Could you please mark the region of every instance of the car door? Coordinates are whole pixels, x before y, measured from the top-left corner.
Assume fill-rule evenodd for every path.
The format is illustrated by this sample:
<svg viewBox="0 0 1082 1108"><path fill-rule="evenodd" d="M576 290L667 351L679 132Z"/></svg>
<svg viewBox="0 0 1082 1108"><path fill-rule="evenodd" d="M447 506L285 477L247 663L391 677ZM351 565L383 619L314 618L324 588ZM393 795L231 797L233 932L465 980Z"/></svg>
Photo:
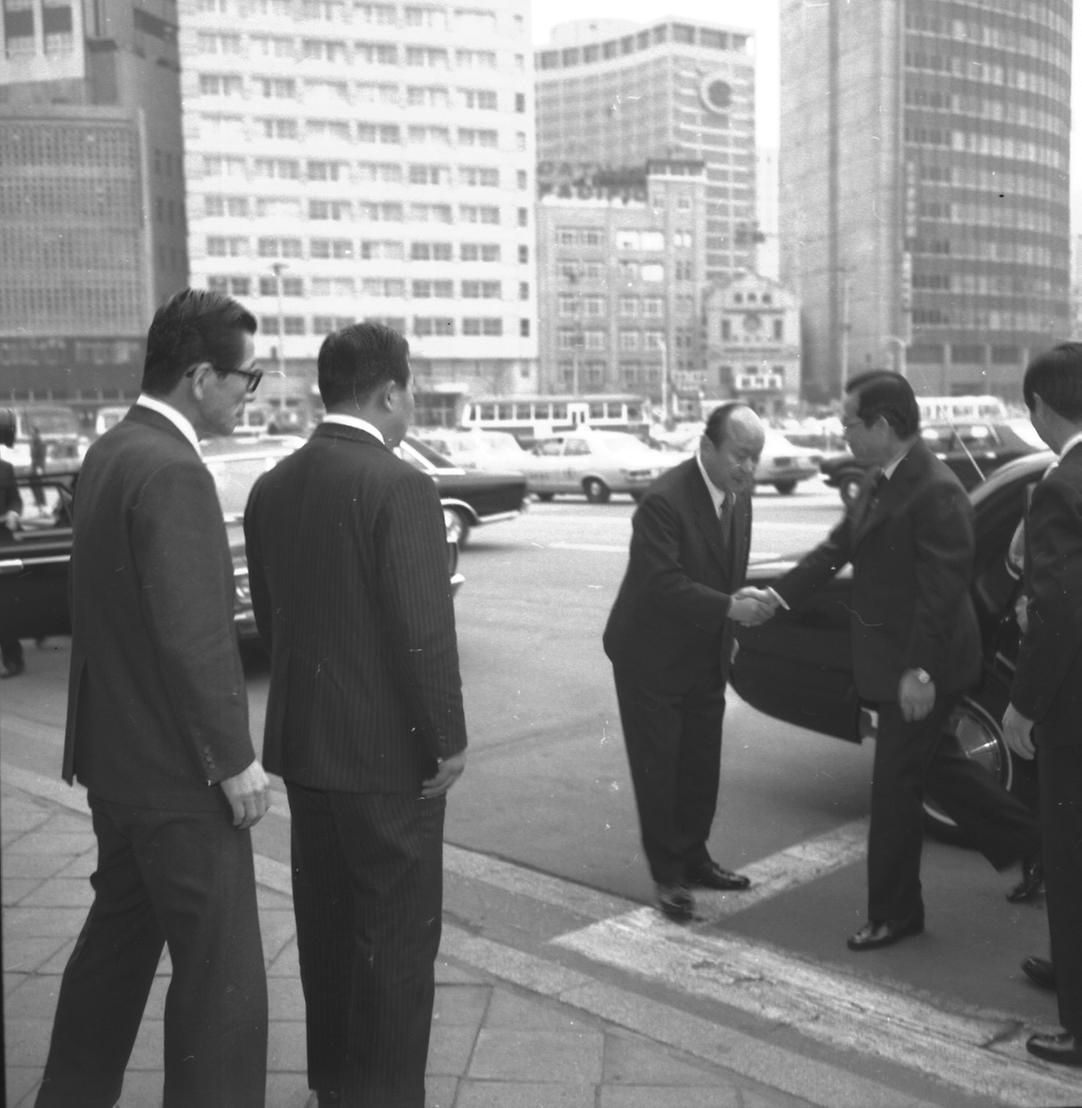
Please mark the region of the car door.
<svg viewBox="0 0 1082 1108"><path fill-rule="evenodd" d="M17 482L23 505L19 527L8 538L6 528L0 541L0 626L8 633L21 638L41 638L70 632L68 580L72 541L71 502L74 473L56 473L33 478L19 475Z"/></svg>

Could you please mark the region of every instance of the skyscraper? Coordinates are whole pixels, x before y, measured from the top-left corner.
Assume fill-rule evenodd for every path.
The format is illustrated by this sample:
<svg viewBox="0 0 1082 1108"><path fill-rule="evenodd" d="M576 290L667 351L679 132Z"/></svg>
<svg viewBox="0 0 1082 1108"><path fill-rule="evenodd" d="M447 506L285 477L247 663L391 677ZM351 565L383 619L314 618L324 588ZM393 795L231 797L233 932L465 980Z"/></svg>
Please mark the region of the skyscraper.
<svg viewBox="0 0 1082 1108"><path fill-rule="evenodd" d="M0 351L8 399L56 398L81 407L138 390L142 338L156 303L188 282L176 16L173 0L104 0L84 6L79 0L4 0L0 39L0 255L4 260L4 280L0 284Z"/></svg>
<svg viewBox="0 0 1082 1108"><path fill-rule="evenodd" d="M1068 164L1070 120L1071 0L883 0L873 3L783 1L780 182L781 278L800 295L805 309L804 383L811 399L837 396L844 379L869 367L890 366L905 370L919 393L1019 393L1022 369L1031 354L1067 334L1069 274Z"/></svg>
<svg viewBox="0 0 1082 1108"><path fill-rule="evenodd" d="M647 26L620 21L579 21L555 27L552 44L536 52L537 146L540 163L566 162L578 165L591 161L604 168L638 166L651 159L692 158L706 163L706 269L709 280L727 279L742 270L754 268L756 228L755 91L751 32L745 29L668 19Z"/></svg>
<svg viewBox="0 0 1082 1108"><path fill-rule="evenodd" d="M482 391L527 391L535 382L537 346L533 213L534 179L533 100L527 0L473 4L304 0L181 0L183 79L193 282L240 296L259 316L258 355L284 365L292 389L311 386L318 349L326 332L360 318L381 319L409 337L418 387L424 392L473 383Z"/></svg>

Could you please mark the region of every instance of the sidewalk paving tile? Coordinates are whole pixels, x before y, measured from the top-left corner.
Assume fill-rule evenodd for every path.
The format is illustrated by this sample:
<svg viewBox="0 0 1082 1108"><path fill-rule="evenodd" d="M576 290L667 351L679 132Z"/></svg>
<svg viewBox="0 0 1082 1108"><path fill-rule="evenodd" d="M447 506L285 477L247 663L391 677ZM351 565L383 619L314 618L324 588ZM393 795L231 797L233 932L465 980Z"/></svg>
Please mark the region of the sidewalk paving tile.
<svg viewBox="0 0 1082 1108"><path fill-rule="evenodd" d="M497 1029L486 1026L478 1036L477 1045L468 1072L470 1078L543 1082L557 1080L565 1084L598 1084L601 1080L604 1036L601 1031L591 1028L568 1031L525 1029Z"/></svg>
<svg viewBox="0 0 1082 1108"><path fill-rule="evenodd" d="M680 1059L670 1050L629 1035L612 1033L606 1036L603 1077L605 1083L619 1085L693 1086L710 1085L717 1081L716 1073L704 1067Z"/></svg>
<svg viewBox="0 0 1082 1108"><path fill-rule="evenodd" d="M715 1083L701 1088L682 1086L671 1088L656 1086L604 1086L601 1091L599 1108L744 1108L740 1092L734 1087L727 1087Z"/></svg>
<svg viewBox="0 0 1082 1108"><path fill-rule="evenodd" d="M437 986L433 1014L433 1024L443 1026L456 1026L467 1025L478 1029L489 1011L493 990L491 986L481 985L448 985Z"/></svg>
<svg viewBox="0 0 1082 1108"><path fill-rule="evenodd" d="M460 1082L458 1096L453 1108L596 1108L596 1090L593 1084L577 1085L478 1081L467 1079Z"/></svg>

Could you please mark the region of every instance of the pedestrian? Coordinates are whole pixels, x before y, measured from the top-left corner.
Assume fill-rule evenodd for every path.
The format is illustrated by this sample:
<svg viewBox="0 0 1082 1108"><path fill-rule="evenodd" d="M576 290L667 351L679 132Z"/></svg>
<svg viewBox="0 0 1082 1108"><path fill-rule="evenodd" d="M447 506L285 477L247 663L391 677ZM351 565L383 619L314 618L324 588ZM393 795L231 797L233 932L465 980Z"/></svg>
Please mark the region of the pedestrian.
<svg viewBox="0 0 1082 1108"><path fill-rule="evenodd" d="M8 461L0 459L0 542L11 542L20 525L23 504L16 477L14 466ZM25 670L25 660L22 644L16 632L9 627L0 627L0 661L3 667L0 679L20 676ZM0 409L0 446L11 448L14 444L16 422L14 412L9 409Z"/></svg>
<svg viewBox="0 0 1082 1108"><path fill-rule="evenodd" d="M363 1108L422 1108L442 911L442 856L446 793L465 767L466 734L443 514L434 482L392 453L410 425L414 406L408 343L397 331L368 321L328 334L318 354L318 384L327 415L307 443L255 482L244 517L253 608L271 663L264 750L267 767L286 782L291 814L293 886L301 977L306 1009L308 1079L319 1104Z"/></svg>
<svg viewBox="0 0 1082 1108"><path fill-rule="evenodd" d="M736 623L756 623L769 613L755 594L741 594L750 546L754 473L766 438L760 418L744 403L717 406L707 419L696 456L668 470L647 489L633 517L628 566L603 634L604 648L613 665L615 686L645 853L661 913L680 923L694 917L693 887L740 891L749 887L749 877L725 869L711 858L707 846L717 805L726 685Z"/></svg>
<svg viewBox="0 0 1082 1108"><path fill-rule="evenodd" d="M71 562L72 640L63 776L85 786L99 848L92 907L64 972L38 1108L112 1108L120 1097L124 1073L164 945L173 964L164 1018L164 1107L169 1108L256 1108L264 1104L267 1038L267 997L249 830L269 807L268 782L249 737L245 682L233 626L233 568L215 485L200 455L199 438L230 434L260 373L253 364L255 319L234 300L189 288L160 306L149 329L141 394L123 420L91 445L81 468L76 496Z"/></svg>
<svg viewBox="0 0 1082 1108"><path fill-rule="evenodd" d="M1051 962L1031 956L1022 966L1037 983L1056 989L1062 1032L1033 1034L1026 1042L1029 1052L1046 1060L1082 1067L1082 741L1082 428L1082 344L1070 341L1037 356L1026 369L1022 389L1034 429L1059 458L1033 490L1026 523L1026 619L1003 725L1006 740L1014 753L1027 760L1036 756Z"/></svg>
<svg viewBox="0 0 1082 1108"><path fill-rule="evenodd" d="M847 940L850 950L865 951L886 946L924 930L925 914L920 881L924 793L933 797L998 871L1023 861L1022 894L1031 895L1039 885L1039 835L1034 817L987 772L966 758L945 725L961 694L977 682L981 668L980 635L970 590L975 548L972 508L960 481L920 438L919 411L911 386L903 377L886 371L873 371L853 377L846 386L842 421L846 439L858 463L870 468L858 499L827 538L782 579L775 589L775 601L794 608L848 563L854 565L850 627L856 692L878 710L868 845L868 921Z"/></svg>
<svg viewBox="0 0 1082 1108"><path fill-rule="evenodd" d="M35 504L39 515L46 509L46 500L42 478L46 471L47 457L47 447L38 427L34 426L31 431L30 454L30 487L35 500Z"/></svg>

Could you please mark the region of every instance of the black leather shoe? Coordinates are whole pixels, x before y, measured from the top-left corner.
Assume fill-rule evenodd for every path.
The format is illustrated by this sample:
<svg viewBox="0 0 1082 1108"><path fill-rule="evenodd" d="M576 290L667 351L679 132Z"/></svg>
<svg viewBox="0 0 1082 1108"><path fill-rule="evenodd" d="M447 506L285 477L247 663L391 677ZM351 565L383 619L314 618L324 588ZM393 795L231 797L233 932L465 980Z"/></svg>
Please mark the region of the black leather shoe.
<svg viewBox="0 0 1082 1108"><path fill-rule="evenodd" d="M1021 966L1023 971L1030 980L1043 989L1050 990L1055 990L1055 973L1053 964L1050 960L1034 956L1029 956L1022 961Z"/></svg>
<svg viewBox="0 0 1082 1108"><path fill-rule="evenodd" d="M4 679L16 677L22 674L25 670L25 662L19 661L5 668L4 672L0 674L0 679Z"/></svg>
<svg viewBox="0 0 1082 1108"><path fill-rule="evenodd" d="M896 943L906 937L924 932L923 915L916 915L905 921L888 921L877 923L868 922L847 940L848 949L855 951L864 951L882 948Z"/></svg>
<svg viewBox="0 0 1082 1108"><path fill-rule="evenodd" d="M1043 866L1039 855L1035 855L1022 861L1022 879L1007 895L1008 902L1017 903L1024 902L1031 899L1039 893L1043 886L1044 880Z"/></svg>
<svg viewBox="0 0 1082 1108"><path fill-rule="evenodd" d="M1070 1031L1051 1034L1035 1034L1027 1040L1026 1047L1031 1054L1048 1061L1060 1064L1074 1066L1082 1066L1082 1040Z"/></svg>
<svg viewBox="0 0 1082 1108"><path fill-rule="evenodd" d="M658 909L668 918L676 922L688 922L693 918L694 910L694 900L689 890L685 886L657 884L656 889Z"/></svg>
<svg viewBox="0 0 1082 1108"><path fill-rule="evenodd" d="M747 876L729 871L720 866L716 862L710 861L704 865L696 868L688 873L688 880L691 885L699 887L722 891L736 891L748 889L751 883Z"/></svg>

